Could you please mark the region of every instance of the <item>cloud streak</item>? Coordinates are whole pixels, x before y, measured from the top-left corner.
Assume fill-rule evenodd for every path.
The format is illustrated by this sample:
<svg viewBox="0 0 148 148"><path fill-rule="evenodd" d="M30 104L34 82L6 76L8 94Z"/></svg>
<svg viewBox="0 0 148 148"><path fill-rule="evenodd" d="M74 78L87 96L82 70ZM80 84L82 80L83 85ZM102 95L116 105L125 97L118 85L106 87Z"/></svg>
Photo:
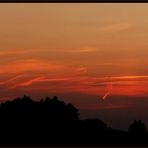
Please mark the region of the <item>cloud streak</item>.
<svg viewBox="0 0 148 148"><path fill-rule="evenodd" d="M95 48L89 47L91 48L86 47L84 48L76 49L74 49L66 50L71 53L87 53L96 52L98 50Z"/></svg>
<svg viewBox="0 0 148 148"><path fill-rule="evenodd" d="M13 87L13 88L22 87L37 87L41 86L45 89L51 89L52 87L56 88L57 91L62 88L62 91L74 91L86 93L86 94L103 95L102 99L105 99L110 94L114 95L117 94L127 94L132 95L143 94L147 92L147 90L148 80L146 84L141 82L140 80L136 80L138 78L147 78L147 76L127 76L111 77L110 79L104 78L106 77L98 78L93 78L86 76L82 76L84 75L80 76L74 76L70 77L62 76L64 77L59 77L51 76L53 77L47 76L41 76L35 77L25 81L20 82ZM127 81L131 79L131 78L135 79L135 81ZM123 78L123 82L122 80L121 78ZM117 80L120 79L120 81ZM126 81L124 80L125 78L126 80ZM36 82L36 86L35 84ZM107 87L107 91L106 89Z"/></svg>
<svg viewBox="0 0 148 148"><path fill-rule="evenodd" d="M5 64L0 66L0 74L9 73L9 74L12 73L20 73L32 71L47 71L59 69L59 70L64 67L62 66L64 65L60 64L50 63L50 62L42 60L34 59L28 59L24 60L19 60L11 63Z"/></svg>
<svg viewBox="0 0 148 148"><path fill-rule="evenodd" d="M98 31L108 32L113 33L123 31L128 29L132 27L132 24L128 23L115 23L117 24L108 25L98 29L100 30Z"/></svg>
<svg viewBox="0 0 148 148"><path fill-rule="evenodd" d="M26 52L26 50L7 50L3 51L0 51L0 56L3 56L1 57L5 56L18 55L27 53Z"/></svg>
<svg viewBox="0 0 148 148"><path fill-rule="evenodd" d="M0 85L3 85L13 82L18 79L24 76L22 75L19 75L15 76L7 80L3 81L0 82Z"/></svg>
<svg viewBox="0 0 148 148"><path fill-rule="evenodd" d="M37 77L27 81L23 82L20 83L14 86L13 88L19 87L23 87L32 85L34 83L47 82L55 82L59 81L57 82L62 81L70 80L67 78L47 78L43 76L39 77Z"/></svg>
<svg viewBox="0 0 148 148"><path fill-rule="evenodd" d="M27 54L32 54L38 52L45 52L50 50L46 49L8 49L10 50L6 49L8 50L0 50L0 55L1 57L10 56L15 56Z"/></svg>

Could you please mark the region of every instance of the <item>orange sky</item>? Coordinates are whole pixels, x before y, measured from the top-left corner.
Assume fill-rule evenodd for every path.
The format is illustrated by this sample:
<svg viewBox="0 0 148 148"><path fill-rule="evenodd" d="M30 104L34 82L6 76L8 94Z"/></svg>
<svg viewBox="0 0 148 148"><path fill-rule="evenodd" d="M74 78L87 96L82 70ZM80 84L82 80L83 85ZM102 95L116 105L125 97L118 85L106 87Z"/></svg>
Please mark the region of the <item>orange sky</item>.
<svg viewBox="0 0 148 148"><path fill-rule="evenodd" d="M19 96L26 94L30 95L36 98L47 96L59 95L63 99L76 103L81 108L86 108L88 109L96 107L98 105L91 106L90 104L96 102L104 96L104 101L108 99L109 96L141 96L147 98L148 94L148 40L148 21L147 17L148 13L148 4L113 4L105 4L101 3L95 4L55 4L28 4L1 4L0 7L0 86L0 97L2 101L12 97ZM99 105L100 107L109 109L114 108L123 108L129 106L127 99L124 103L115 103Z"/></svg>

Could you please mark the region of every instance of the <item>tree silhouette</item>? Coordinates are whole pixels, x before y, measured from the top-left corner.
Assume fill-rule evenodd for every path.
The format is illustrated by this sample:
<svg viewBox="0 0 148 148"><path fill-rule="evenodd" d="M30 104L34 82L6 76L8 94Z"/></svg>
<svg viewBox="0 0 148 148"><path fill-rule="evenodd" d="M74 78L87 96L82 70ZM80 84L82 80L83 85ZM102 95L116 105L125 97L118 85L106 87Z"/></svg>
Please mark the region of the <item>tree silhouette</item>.
<svg viewBox="0 0 148 148"><path fill-rule="evenodd" d="M73 105L71 103L67 103L67 104L63 101L59 100L57 96L55 96L52 98L47 97L38 101L34 101L28 96L25 95L21 98L17 98L11 101L6 101L5 103L1 103L0 108L0 128L1 126L0 135L0 146L135 146L135 144L139 144L139 146L148 146L148 137L146 132L146 128L143 122L139 121L135 121L131 124L129 128L129 132L122 131L109 128L107 126L103 121L97 118L93 119L89 119L81 120L79 118L79 112L77 108ZM135 141L135 134L136 136L137 139Z"/></svg>
<svg viewBox="0 0 148 148"><path fill-rule="evenodd" d="M146 133L146 126L145 125L141 120L137 121L136 120L129 126L129 130L128 130L130 134L135 135L139 135L140 136Z"/></svg>

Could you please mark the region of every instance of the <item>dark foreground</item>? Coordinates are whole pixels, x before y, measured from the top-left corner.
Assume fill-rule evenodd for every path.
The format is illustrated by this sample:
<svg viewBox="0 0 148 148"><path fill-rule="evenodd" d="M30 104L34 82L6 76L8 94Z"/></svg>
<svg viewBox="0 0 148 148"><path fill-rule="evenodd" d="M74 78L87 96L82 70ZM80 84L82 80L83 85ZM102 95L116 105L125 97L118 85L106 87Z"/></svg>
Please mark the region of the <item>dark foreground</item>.
<svg viewBox="0 0 148 148"><path fill-rule="evenodd" d="M66 104L62 101L59 101L57 97L51 99L47 98L38 102L32 100L28 97L24 96L23 98L17 98L12 101L8 101L0 105L0 146L61 146L120 146L148 146L148 134L146 130L145 125L140 121L136 121L131 125L129 127L129 132L126 132L108 128L106 124L102 121L98 119L94 119L80 120L78 110L71 104Z"/></svg>

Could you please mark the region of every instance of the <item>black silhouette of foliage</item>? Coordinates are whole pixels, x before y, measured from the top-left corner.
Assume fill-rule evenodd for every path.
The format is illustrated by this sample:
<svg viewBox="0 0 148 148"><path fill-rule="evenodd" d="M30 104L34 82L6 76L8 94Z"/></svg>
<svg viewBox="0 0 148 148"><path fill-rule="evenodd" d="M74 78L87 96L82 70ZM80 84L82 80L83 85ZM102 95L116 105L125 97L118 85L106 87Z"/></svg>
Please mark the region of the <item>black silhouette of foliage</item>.
<svg viewBox="0 0 148 148"><path fill-rule="evenodd" d="M145 134L146 132L146 126L145 125L141 120L137 121L136 120L130 125L129 129L129 133L135 135L140 135L138 136Z"/></svg>
<svg viewBox="0 0 148 148"><path fill-rule="evenodd" d="M134 144L134 146L141 146L141 144L145 146L148 145L148 138L146 132L147 134L146 130L146 126L145 125L141 120L137 121L135 120L129 127L129 136L130 136L129 138L132 144L133 142Z"/></svg>
<svg viewBox="0 0 148 148"><path fill-rule="evenodd" d="M6 101L5 103L1 103L0 108L0 128L1 126L0 135L0 146L137 146L135 145L144 146L148 146L148 138L145 125L140 121L136 121L132 124L131 124L129 128L129 132L121 131L109 128L107 126L104 122L97 118L93 119L79 120L79 112L77 108L70 103L66 103L58 99L58 97L56 96L52 98L47 97L38 101L34 101L28 96L23 96L25 97L15 99L11 101ZM139 135L135 139L135 135Z"/></svg>

